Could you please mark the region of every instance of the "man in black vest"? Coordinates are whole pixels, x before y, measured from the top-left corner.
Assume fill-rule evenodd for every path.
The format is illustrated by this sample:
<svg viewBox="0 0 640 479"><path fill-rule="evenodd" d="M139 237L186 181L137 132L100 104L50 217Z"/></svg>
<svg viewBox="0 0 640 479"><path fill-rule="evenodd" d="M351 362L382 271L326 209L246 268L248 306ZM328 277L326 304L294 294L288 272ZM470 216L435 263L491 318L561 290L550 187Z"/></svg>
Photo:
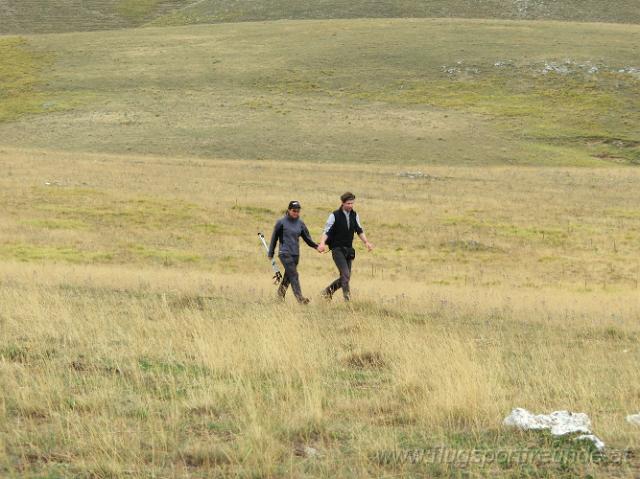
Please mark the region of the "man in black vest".
<svg viewBox="0 0 640 479"><path fill-rule="evenodd" d="M331 299L336 290L341 288L346 301L350 301L350 288L349 283L350 279L352 262L355 257L355 251L352 245L354 234L358 235L370 252L374 246L367 239L361 225L359 215L353 210L355 195L349 191L340 196L342 204L340 208L329 215L318 249L321 253L325 251L327 245L331 251L333 259L339 271L340 276L321 292L324 298Z"/></svg>

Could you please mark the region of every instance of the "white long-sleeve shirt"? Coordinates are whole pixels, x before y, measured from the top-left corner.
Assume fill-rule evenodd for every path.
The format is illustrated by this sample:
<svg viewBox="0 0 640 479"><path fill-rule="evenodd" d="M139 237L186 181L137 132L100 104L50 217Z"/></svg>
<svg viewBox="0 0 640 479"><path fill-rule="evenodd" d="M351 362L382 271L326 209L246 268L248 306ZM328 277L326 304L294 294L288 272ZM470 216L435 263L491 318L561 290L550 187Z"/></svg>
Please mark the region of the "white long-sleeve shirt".
<svg viewBox="0 0 640 479"><path fill-rule="evenodd" d="M328 234L329 231L335 222L335 218L334 213L331 213L328 218L323 231L324 234ZM349 213L342 209L341 211L343 212L346 218L347 223L347 227L350 228L350 217ZM356 221L358 226L363 230L360 220L359 214L356 213Z"/></svg>

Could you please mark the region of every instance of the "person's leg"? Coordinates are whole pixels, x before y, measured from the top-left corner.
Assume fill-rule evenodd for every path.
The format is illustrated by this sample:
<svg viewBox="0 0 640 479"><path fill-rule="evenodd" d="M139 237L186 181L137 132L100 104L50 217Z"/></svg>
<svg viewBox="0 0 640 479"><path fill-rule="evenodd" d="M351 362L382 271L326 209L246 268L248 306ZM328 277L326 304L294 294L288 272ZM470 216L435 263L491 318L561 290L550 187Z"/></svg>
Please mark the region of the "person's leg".
<svg viewBox="0 0 640 479"><path fill-rule="evenodd" d="M294 259L295 275L290 275L290 281L292 289L296 298L299 301L297 302L306 303L310 301L302 295L301 286L298 271L297 273L297 268L299 261L299 256L295 256Z"/></svg>
<svg viewBox="0 0 640 479"><path fill-rule="evenodd" d="M342 288L345 299L349 300L349 286L351 261L347 259L345 249L343 248L336 248L332 250L332 256L340 275L338 278L325 289L325 296L330 297L339 289Z"/></svg>
<svg viewBox="0 0 640 479"><path fill-rule="evenodd" d="M339 277L335 280L328 286L323 290L322 295L327 299L331 299L334 293L341 287L340 279Z"/></svg>
<svg viewBox="0 0 640 479"><path fill-rule="evenodd" d="M352 265L352 259L347 257L346 262L347 262L346 275L344 275L341 272L341 278L343 294L346 301L350 301L350 280ZM345 280L345 276L346 276L346 285L344 284Z"/></svg>
<svg viewBox="0 0 640 479"><path fill-rule="evenodd" d="M299 260L299 256L281 255L280 258L283 265L285 269L285 277L287 277L287 287L290 283L294 294L296 298L299 302L308 302L308 300L302 296L301 289L297 267Z"/></svg>
<svg viewBox="0 0 640 479"><path fill-rule="evenodd" d="M290 282L290 281L289 277L287 273L287 269L283 260L281 256L280 258L280 259L282 263L284 267L285 265L285 271L280 284L277 291L279 297L283 300L285 299L285 296L289 286Z"/></svg>
<svg viewBox="0 0 640 479"><path fill-rule="evenodd" d="M331 283L322 291L322 295L325 299L330 300L336 291L341 288L341 279L339 275L338 278ZM336 266L340 272L340 268L338 265L338 261L336 261L336 255L339 250L338 248L331 250L333 260Z"/></svg>

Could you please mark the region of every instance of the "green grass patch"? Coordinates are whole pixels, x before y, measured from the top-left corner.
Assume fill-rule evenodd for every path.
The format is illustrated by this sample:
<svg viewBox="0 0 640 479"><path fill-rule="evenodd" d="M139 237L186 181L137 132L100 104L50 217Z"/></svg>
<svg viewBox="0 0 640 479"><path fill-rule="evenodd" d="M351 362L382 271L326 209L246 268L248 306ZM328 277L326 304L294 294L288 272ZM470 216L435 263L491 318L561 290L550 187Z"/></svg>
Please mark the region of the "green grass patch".
<svg viewBox="0 0 640 479"><path fill-rule="evenodd" d="M23 346L19 346L15 344L8 344L0 348L0 357L5 361L23 363L27 362L28 357L29 353L27 348Z"/></svg>
<svg viewBox="0 0 640 479"><path fill-rule="evenodd" d="M53 57L50 53L40 53L30 49L26 41L20 38L0 38L0 122L10 121L28 113L39 113L53 109L53 105L47 105L47 95L39 89L44 81L44 70L51 65Z"/></svg>
<svg viewBox="0 0 640 479"><path fill-rule="evenodd" d="M210 223L201 223L203 224L198 224L194 226L194 228L208 234L217 233L220 231L220 227L218 225Z"/></svg>
<svg viewBox="0 0 640 479"><path fill-rule="evenodd" d="M140 20L148 16L154 12L158 5L159 1L157 0L119 0L116 6L116 12L123 17L132 20Z"/></svg>
<svg viewBox="0 0 640 479"><path fill-rule="evenodd" d="M194 0L42 0L37 2L31 1L15 2L11 5L2 9L2 22L0 22L0 34L21 34L103 30L135 27L158 16L163 15L194 2Z"/></svg>
<svg viewBox="0 0 640 479"><path fill-rule="evenodd" d="M205 367L194 364L186 364L182 362L158 359L147 356L143 356L138 359L138 365L141 371L148 373L169 374L175 376L202 377L206 377L210 375L211 371Z"/></svg>
<svg viewBox="0 0 640 479"><path fill-rule="evenodd" d="M120 227L131 226L153 229L165 228L167 224L179 226L190 226L194 222L200 223L199 216L202 211L197 205L182 201L151 197L144 197L120 199L96 190L80 188L37 188L33 190L37 199L33 208L41 211L45 211L54 217L48 221L63 224L84 224L95 227L114 226Z"/></svg>
<svg viewBox="0 0 640 479"><path fill-rule="evenodd" d="M502 252L501 249L491 245L488 245L476 240L451 240L441 244L441 247L446 250L452 251L469 252Z"/></svg>
<svg viewBox="0 0 640 479"><path fill-rule="evenodd" d="M55 73L46 87L66 101L55 109L76 105L71 112L0 125L0 135L6 145L50 149L52 144L73 151L247 159L264 158L297 161L358 161L479 165L500 164L603 166L609 163L636 164L640 161L640 141L636 127L640 122L640 99L637 57L631 48L640 33L637 26L487 21L394 19L269 23L130 30L117 37L103 32L73 37L96 45L93 51L78 50L68 36L30 37L29 42L39 51L56 51ZM152 4L143 2L130 14L141 15ZM239 211L260 218L260 212L243 205ZM158 0L157 9L168 8L168 2Z"/></svg>
<svg viewBox="0 0 640 479"><path fill-rule="evenodd" d="M231 210L239 212L258 218L263 218L266 216L271 217L276 214L276 212L268 208L253 206L234 205Z"/></svg>
<svg viewBox="0 0 640 479"><path fill-rule="evenodd" d="M488 221L481 221L475 218L463 216L450 216L443 219L441 224L449 226L465 226L483 230L487 232L491 231L501 235L521 238L529 240L544 240L559 244L567 240L569 235L567 231L559 228L548 228L534 227ZM453 240L442 244L443 247L454 249L477 251L481 251L498 250L474 240Z"/></svg>
<svg viewBox="0 0 640 479"><path fill-rule="evenodd" d="M548 228L526 227L513 224L496 224L492 226L498 234L532 240L546 241L555 244L561 244L568 239L568 234L566 230L562 230L555 228Z"/></svg>
<svg viewBox="0 0 640 479"><path fill-rule="evenodd" d="M338 64L328 73L323 63L306 68L282 70L277 76L264 76L254 81L253 87L267 92L312 97L326 96L343 101L350 99L360 102L385 104L392 108L432 107L443 110L471 113L478 117L490 118L500 134L522 142L526 157L537 157L536 163L544 162L545 157L570 165L596 164L606 162L640 164L640 140L637 129L640 118L640 79L635 68L626 62L606 64L593 55L594 60L563 60L549 52L549 60L543 61L531 52L517 64L512 60L495 61L513 54L506 51L478 52L478 59L464 61L471 55L452 50L446 64L437 65L430 56L413 51L411 46L407 46L407 51L402 53L391 50L386 56L382 47L374 53L353 55L353 67ZM368 72L365 76L353 77L344 74L351 68ZM395 74L391 74L391 62L395 62ZM354 48L366 49L363 44Z"/></svg>
<svg viewBox="0 0 640 479"><path fill-rule="evenodd" d="M70 230L85 229L88 225L82 221L69 219L34 219L30 220L26 220L21 222L22 224L37 228L46 229L59 230Z"/></svg>
<svg viewBox="0 0 640 479"><path fill-rule="evenodd" d="M109 262L113 259L113 255L107 252L85 251L73 247L59 246L46 246L22 243L0 245L0 257L25 262L38 262L42 261L53 262L62 262L82 264L84 263Z"/></svg>
<svg viewBox="0 0 640 479"><path fill-rule="evenodd" d="M443 67L445 71L425 79L407 79L383 85L352 85L351 89L332 89L330 82L322 82L323 76L316 74L314 81L295 77L282 79L280 90L292 93L322 92L336 97L346 95L364 101L378 101L398 105L424 105L451 110L456 110L494 117L500 128L531 142L555 145L605 160L635 164L640 163L640 141L636 126L640 121L640 96L638 88L640 81L635 76L624 73L603 72L596 76L577 72L568 74L544 73L542 64L529 65L519 68L499 69L489 63L465 67Z"/></svg>
<svg viewBox="0 0 640 479"><path fill-rule="evenodd" d="M200 255L190 252L166 249L159 249L140 244L132 244L128 246L127 252L140 259L149 260L167 266L175 265L178 263L197 263L202 259Z"/></svg>
<svg viewBox="0 0 640 479"><path fill-rule="evenodd" d="M640 23L640 16L637 0L619 0L614 3L595 0L567 0L560 2L550 2L542 0L455 0L431 0L427 2L400 0L355 0L348 2L336 0L319 0L312 2L303 0L83 0L42 0L38 1L13 1L2 10L1 34L57 32L115 29L142 25L146 22L156 25L185 25L197 23L241 22L290 19L421 18L468 18L534 20L555 20L589 22L601 22Z"/></svg>
<svg viewBox="0 0 640 479"><path fill-rule="evenodd" d="M193 2L184 8L157 19L154 23L162 25L181 25L191 23L207 23L296 19L363 18L401 18L450 17L473 18L528 19L619 22L628 23L640 22L637 3L632 0L620 0L614 5L596 0L571 0L560 2L547 2L539 0L520 1L486 0L480 2L473 0L432 0L425 2L398 0L355 0L348 2L333 0L319 0L312 2L301 0L264 0L259 2L252 0L202 0Z"/></svg>
<svg viewBox="0 0 640 479"><path fill-rule="evenodd" d="M617 218L624 219L635 220L640 219L640 209L632 209L614 208L610 208L605 213L609 216Z"/></svg>

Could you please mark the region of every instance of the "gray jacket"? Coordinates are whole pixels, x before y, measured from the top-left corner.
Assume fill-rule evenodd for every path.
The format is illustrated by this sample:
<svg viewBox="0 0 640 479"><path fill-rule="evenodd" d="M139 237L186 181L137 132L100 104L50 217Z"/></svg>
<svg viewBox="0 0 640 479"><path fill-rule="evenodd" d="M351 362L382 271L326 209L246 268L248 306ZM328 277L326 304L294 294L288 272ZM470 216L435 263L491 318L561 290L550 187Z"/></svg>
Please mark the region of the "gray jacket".
<svg viewBox="0 0 640 479"><path fill-rule="evenodd" d="M268 256L273 257L275 253L276 242L280 241L279 255L288 254L288 255L297 256L300 254L299 249L299 239L300 237L311 247L315 249L318 245L312 239L308 229L302 220L298 218L293 219L286 215L278 220L275 224L271 239Z"/></svg>

